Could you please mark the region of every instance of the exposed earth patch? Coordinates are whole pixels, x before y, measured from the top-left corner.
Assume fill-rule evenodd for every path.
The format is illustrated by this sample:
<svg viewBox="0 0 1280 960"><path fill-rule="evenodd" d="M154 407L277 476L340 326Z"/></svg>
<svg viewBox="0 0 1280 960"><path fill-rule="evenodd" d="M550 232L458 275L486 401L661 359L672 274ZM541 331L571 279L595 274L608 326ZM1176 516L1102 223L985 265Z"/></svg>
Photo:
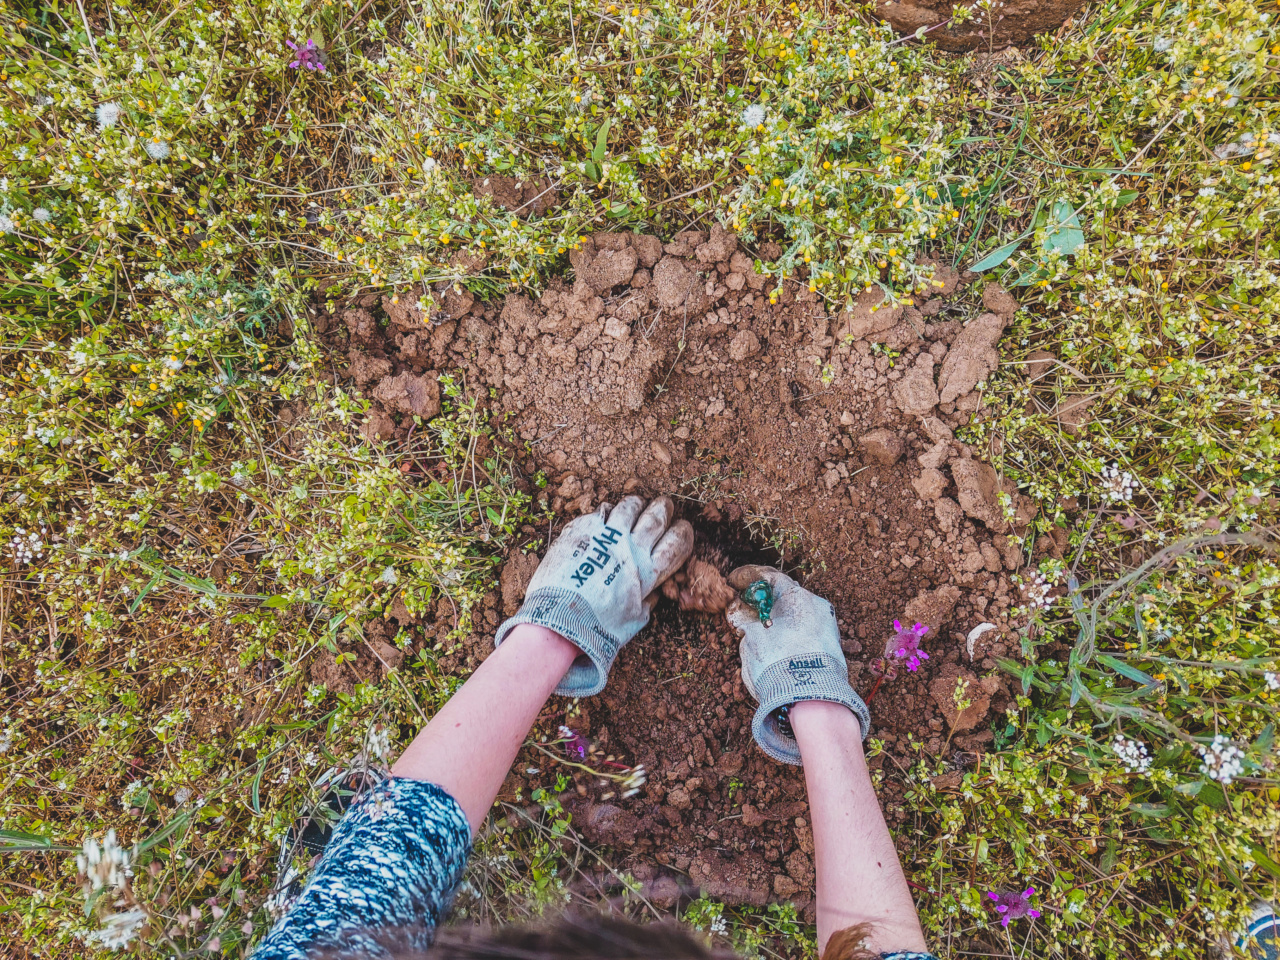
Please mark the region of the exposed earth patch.
<svg viewBox="0 0 1280 960"><path fill-rule="evenodd" d="M555 280L540 298L516 294L484 303L460 286L351 302L318 320L319 330L346 359L342 372L374 402L361 434L395 453L412 433L411 414L426 419L440 412L439 373L453 372L518 439L517 463L527 487L564 519L627 493L674 495L701 533L697 567L686 570L684 606L663 599L649 632L622 652L606 692L573 708L564 721L592 741L597 756L646 765L649 783L630 800L611 796L616 785L579 773L572 797L576 824L589 840L615 847L658 901L701 887L720 899L754 905L785 898L809 908L813 895L812 841L800 771L771 762L750 743L751 702L739 678L735 637L723 617L696 612L716 606L715 571L749 560L775 561L836 606L853 684L866 696L896 620L927 624L922 668L885 679L871 704L873 735L886 746L873 763L905 768L915 757L912 741L963 766L991 742L990 720L1010 703L1010 681L994 672L997 656L1017 656L1020 591L1013 577L1027 559L1014 539L1033 518L1032 503L954 434L984 411L980 384L999 366L998 340L1018 307L1012 296L991 283L978 295L944 264L912 306L886 303L879 288L860 294L851 310L833 314L805 284L787 280L780 289L755 267L782 252L766 242L753 258L719 227L685 232L668 243L640 234L596 234L571 253L575 280ZM483 659L499 618L516 610L537 558L516 549L472 636L456 658ZM555 781L547 763L530 757L540 774L513 773L507 796ZM890 779L881 795L891 822L902 821L901 786ZM448 633L451 610L413 627L423 639ZM412 620L401 610L368 626L389 636ZM1037 547L1061 555L1066 539L1047 537ZM527 543L545 545L548 531L526 527Z"/></svg>

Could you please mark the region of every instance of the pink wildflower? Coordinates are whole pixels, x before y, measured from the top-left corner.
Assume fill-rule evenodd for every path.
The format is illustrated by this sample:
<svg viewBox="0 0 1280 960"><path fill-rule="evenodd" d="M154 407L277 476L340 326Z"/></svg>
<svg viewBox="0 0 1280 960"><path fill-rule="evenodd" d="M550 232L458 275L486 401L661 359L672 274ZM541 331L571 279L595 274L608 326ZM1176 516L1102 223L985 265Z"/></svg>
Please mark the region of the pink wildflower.
<svg viewBox="0 0 1280 960"><path fill-rule="evenodd" d="M895 657L906 660L906 667L912 672L917 671L922 661L929 659L928 654L920 650L920 641L928 631L930 627L917 622L909 629L904 629L900 621L895 619L893 623L895 635L890 642L890 651Z"/></svg>
<svg viewBox="0 0 1280 960"><path fill-rule="evenodd" d="M559 735L564 741L564 749L567 756L580 761L586 758L589 748L589 741L584 737L567 726L561 725L558 731Z"/></svg>
<svg viewBox="0 0 1280 960"><path fill-rule="evenodd" d="M986 896L996 902L996 910L1001 916L1001 927L1008 927L1010 921L1024 917L1037 918L1041 917L1041 912L1031 907L1030 899L1035 893L1035 887L1029 887L1021 893L1015 892L1001 892L989 891Z"/></svg>
<svg viewBox="0 0 1280 960"><path fill-rule="evenodd" d="M302 49L292 41L286 41L287 45L297 54L296 58L288 64L289 68L298 69L304 66L307 70L324 72L326 69L323 51L318 48L312 39L308 39Z"/></svg>

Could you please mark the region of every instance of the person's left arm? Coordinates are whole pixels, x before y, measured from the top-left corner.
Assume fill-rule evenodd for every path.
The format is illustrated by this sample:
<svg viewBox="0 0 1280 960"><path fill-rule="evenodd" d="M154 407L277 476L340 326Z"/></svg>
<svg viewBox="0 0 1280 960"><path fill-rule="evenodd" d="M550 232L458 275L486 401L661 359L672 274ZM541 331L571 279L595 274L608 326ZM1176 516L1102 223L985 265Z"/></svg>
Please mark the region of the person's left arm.
<svg viewBox="0 0 1280 960"><path fill-rule="evenodd" d="M464 867L472 836L486 817L524 740L551 692L581 697L601 690L619 650L648 622L656 587L684 564L692 549L693 531L685 520L672 525L673 503L663 496L646 506L638 497L630 497L572 521L552 546L533 577L520 612L500 627L494 651L409 745L392 768L392 777L355 802L336 830L299 899L256 948L252 960L303 960L316 949L353 951L370 958L386 957L388 945L425 949L448 908Z"/></svg>

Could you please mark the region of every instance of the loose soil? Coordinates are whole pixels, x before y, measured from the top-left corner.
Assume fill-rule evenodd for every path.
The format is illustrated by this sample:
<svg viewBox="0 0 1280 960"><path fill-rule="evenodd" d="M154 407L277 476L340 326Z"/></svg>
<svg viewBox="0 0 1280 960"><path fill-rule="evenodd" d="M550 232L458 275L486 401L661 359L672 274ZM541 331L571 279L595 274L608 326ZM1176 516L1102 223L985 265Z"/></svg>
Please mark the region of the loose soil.
<svg viewBox="0 0 1280 960"><path fill-rule="evenodd" d="M685 231L668 243L643 235L597 233L571 254L575 278L554 281L539 299L517 294L487 304L460 287L357 300L318 318L317 327L346 362L341 372L374 401L362 435L394 452L405 450L413 429L410 413L428 419L441 409L437 375L450 371L487 404L494 423L514 429L521 482L564 519L627 493L673 495L699 532L698 562L686 571L684 607L717 608L716 576L741 562L774 562L835 604L854 687L867 693L895 620L928 624L923 668L885 681L871 704L873 735L886 746L872 764L900 770L915 759L911 741L963 767L994 738L988 723L1010 703L1011 686L995 669L997 657L1017 654L1019 588L1010 580L1026 559L1007 535L1026 530L1032 505L953 432L985 412L979 385L999 365L997 343L1018 304L991 283L979 295L945 264L913 306L887 306L878 287L859 296L852 310L832 315L806 285L788 280L772 303L772 282L754 268L782 252L767 242L752 256L718 225L709 232ZM639 795L621 801L613 783L580 772L567 800L586 839L614 848L660 904L697 889L729 902L757 905L786 898L812 910L813 846L801 771L769 761L750 741L751 702L740 680L734 633L722 616L683 608L671 590L646 634L623 650L603 695L556 709L561 720L593 742L592 762L644 763L650 779ZM495 625L517 608L537 558L514 547L473 634L442 666L461 669L486 657ZM366 629L392 667L403 655L386 641L403 625L425 644L454 626L448 605L416 625L400 604ZM505 786L508 799L554 782L554 765L531 751ZM379 663L316 663L315 678L339 690ZM889 777L881 798L891 823L904 821L901 783ZM973 705L958 714L951 694L964 679ZM545 546L547 531L525 527L525 545ZM1045 537L1037 549L1060 555L1066 538Z"/></svg>

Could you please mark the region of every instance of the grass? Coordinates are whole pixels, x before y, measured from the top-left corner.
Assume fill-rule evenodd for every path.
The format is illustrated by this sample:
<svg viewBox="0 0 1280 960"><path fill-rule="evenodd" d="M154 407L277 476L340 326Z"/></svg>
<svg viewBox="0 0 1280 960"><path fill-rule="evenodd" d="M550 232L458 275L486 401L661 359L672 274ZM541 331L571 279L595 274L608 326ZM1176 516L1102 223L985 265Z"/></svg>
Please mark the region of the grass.
<svg viewBox="0 0 1280 960"><path fill-rule="evenodd" d="M941 949L1016 956L1197 956L1232 931L1253 897L1275 898L1280 858L1274 731L1277 696L1276 438L1278 47L1274 10L1238 1L1099 3L1035 50L957 58L899 40L857 11L744 10L730 4L304 4L258 0L237 4L6 5L0 115L0 476L0 676L6 704L0 718L0 930L35 954L78 956L112 929L134 955L241 954L264 927L276 840L306 803L317 773L389 736L402 743L462 679L441 665L484 604L504 542L534 511L504 462L505 436L460 384L405 450L366 445L355 432L365 402L336 383L312 323L327 300L363 292L429 298L454 283L491 296L559 274L578 238L595 229L674 230L719 219L748 239L782 243L776 274L803 277L835 309L870 284L907 300L932 281L924 255L969 265L1015 290L1023 305L984 396L993 413L962 434L1042 506L1025 545L1050 601L1029 605L1022 656L1003 665L1023 683L1018 709L995 723L999 749L956 782L925 755L906 773L914 822L903 845L929 934ZM594 891L573 885L591 859L548 793L538 822L499 818L473 873L474 916L524 916ZM398 598L415 611L447 609L449 629L384 678L361 626ZM804 954L812 936L783 911L752 917L700 900L687 918L746 951ZM124 890L86 890L73 854L111 827L134 859ZM500 174L547 184L558 203L544 214L512 216L472 186ZM1043 917L1001 928L984 895L1030 886ZM316 662L337 662L360 673L352 694L331 694L310 679ZM326 71L291 70L288 39L322 48ZM1027 359L1042 348L1057 362L1032 384ZM1062 560L1040 549L1056 526L1069 532ZM1087 398L1082 423L1062 412Z"/></svg>

